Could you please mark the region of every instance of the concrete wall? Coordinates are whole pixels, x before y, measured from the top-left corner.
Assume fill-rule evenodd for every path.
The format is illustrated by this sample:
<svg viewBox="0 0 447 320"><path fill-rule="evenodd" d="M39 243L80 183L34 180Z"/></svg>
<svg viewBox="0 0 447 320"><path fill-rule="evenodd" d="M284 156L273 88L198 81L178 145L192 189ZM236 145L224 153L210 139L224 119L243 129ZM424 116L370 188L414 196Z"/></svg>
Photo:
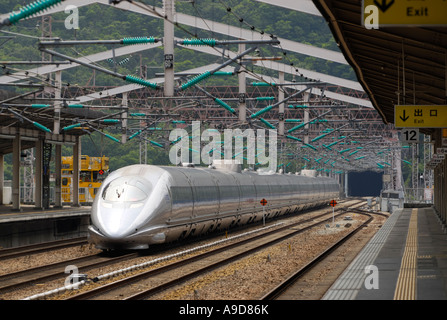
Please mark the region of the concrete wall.
<svg viewBox="0 0 447 320"><path fill-rule="evenodd" d="M54 218L36 219L24 221L13 221L0 223L0 247L7 248L27 245L57 240L74 238L87 236L87 228L89 224L89 215L84 216L66 217Z"/></svg>
<svg viewBox="0 0 447 320"><path fill-rule="evenodd" d="M447 226L447 207L446 209L447 183L446 175L447 169L447 160L445 160L435 168L434 173L434 206L436 211L444 225ZM432 140L435 140L434 148L435 147L434 153L436 149L442 147L442 130L438 129L432 137Z"/></svg>

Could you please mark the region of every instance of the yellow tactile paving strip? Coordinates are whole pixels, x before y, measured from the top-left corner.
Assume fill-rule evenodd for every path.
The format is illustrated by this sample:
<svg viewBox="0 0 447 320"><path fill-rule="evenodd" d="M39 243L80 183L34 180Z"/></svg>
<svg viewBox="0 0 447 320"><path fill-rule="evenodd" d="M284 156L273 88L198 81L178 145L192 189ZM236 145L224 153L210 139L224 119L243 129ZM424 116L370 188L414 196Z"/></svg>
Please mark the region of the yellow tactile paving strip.
<svg viewBox="0 0 447 320"><path fill-rule="evenodd" d="M400 271L394 295L394 300L416 300L416 286L417 264L417 256L418 244L417 233L418 229L417 220L418 209L412 209L406 243L405 250L402 259Z"/></svg>

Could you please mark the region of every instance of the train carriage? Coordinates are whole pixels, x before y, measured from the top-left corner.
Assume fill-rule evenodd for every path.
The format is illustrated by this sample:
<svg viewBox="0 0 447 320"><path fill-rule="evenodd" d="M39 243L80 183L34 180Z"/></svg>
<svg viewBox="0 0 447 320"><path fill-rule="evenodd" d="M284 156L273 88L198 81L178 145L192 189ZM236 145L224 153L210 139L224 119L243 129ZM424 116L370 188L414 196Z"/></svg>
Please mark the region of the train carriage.
<svg viewBox="0 0 447 320"><path fill-rule="evenodd" d="M251 171L242 171L236 166L226 166L222 163L217 163L215 168L172 167L162 167L150 165L135 165L122 168L110 174L99 190L92 207L92 224L89 228L89 241L95 244L97 248L106 249L124 248L129 249L144 249L153 244L168 242L211 231L249 223L261 219L264 213L259 201L264 198L269 200L264 209L267 217L272 217L329 203L330 199L339 198L339 185L335 180L322 177L310 177L286 174L262 174Z"/></svg>

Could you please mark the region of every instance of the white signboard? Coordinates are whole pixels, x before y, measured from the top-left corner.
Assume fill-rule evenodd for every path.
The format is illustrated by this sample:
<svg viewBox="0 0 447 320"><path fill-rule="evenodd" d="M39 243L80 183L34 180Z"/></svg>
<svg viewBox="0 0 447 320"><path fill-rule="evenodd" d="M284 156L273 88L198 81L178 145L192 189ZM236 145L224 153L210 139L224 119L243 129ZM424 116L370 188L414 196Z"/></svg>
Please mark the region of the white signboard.
<svg viewBox="0 0 447 320"><path fill-rule="evenodd" d="M406 129L402 129L401 132L401 142L404 143L418 143L419 141L419 129L412 128L408 128Z"/></svg>

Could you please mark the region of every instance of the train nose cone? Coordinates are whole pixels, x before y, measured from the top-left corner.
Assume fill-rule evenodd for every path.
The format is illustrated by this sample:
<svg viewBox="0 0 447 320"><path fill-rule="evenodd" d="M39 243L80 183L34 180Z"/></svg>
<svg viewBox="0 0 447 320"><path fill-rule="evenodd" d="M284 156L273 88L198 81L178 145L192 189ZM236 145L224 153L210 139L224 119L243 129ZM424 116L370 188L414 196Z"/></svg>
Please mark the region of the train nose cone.
<svg viewBox="0 0 447 320"><path fill-rule="evenodd" d="M134 224L135 217L126 210L121 209L114 212L106 212L109 216L108 219L104 219L102 223L103 225L102 229L105 235L109 238L115 240L119 240L124 238L132 233L132 231L135 231L133 224Z"/></svg>

